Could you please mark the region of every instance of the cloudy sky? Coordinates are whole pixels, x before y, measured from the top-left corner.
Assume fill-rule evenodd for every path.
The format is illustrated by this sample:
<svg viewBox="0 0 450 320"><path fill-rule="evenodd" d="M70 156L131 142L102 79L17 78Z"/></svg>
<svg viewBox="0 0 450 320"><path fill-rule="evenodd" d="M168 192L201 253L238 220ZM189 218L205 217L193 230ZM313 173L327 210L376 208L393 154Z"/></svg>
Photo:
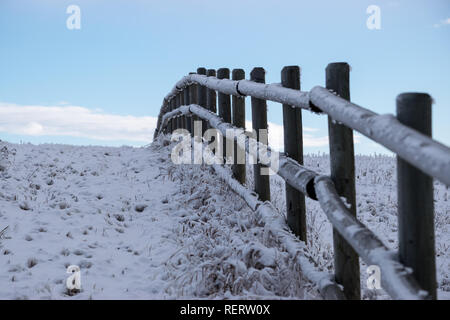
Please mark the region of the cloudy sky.
<svg viewBox="0 0 450 320"><path fill-rule="evenodd" d="M300 65L302 72L302 91L324 83L325 66L330 62L345 61L351 65L351 97L354 102L379 113L395 113L395 98L398 93L409 91L428 92L433 98L433 135L439 141L450 145L450 58L450 0L344 0L340 1L260 0L147 0L96 0L0 0L0 139L15 142L121 145L125 144L138 146L148 144L151 140L162 98L182 76L200 66L211 68L244 68L248 73L254 66L263 66L267 72L267 82L280 82L280 69L286 65ZM305 152L328 151L326 117L304 113ZM269 138L273 145L282 146L282 114L280 104L269 103ZM66 26L68 5L78 5L81 10L81 30L69 30ZM369 30L365 24L369 16L366 11L371 4L381 8L381 30ZM356 152L361 153L383 152L383 148L357 135ZM250 102L247 98L247 119L251 117Z"/></svg>

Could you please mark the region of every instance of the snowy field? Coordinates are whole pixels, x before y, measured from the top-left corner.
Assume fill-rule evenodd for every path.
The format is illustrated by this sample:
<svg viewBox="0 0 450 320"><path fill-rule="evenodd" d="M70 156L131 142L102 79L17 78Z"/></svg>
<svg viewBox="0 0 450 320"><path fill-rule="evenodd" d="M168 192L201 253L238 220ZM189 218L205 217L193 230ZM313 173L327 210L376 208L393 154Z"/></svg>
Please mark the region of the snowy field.
<svg viewBox="0 0 450 320"><path fill-rule="evenodd" d="M241 199L237 196L206 167L174 165L170 159L171 145L161 137L157 143L145 148L82 147L63 145L41 145L0 143L0 231L7 227L0 239L0 299L176 299L180 298L237 299L319 299L315 286L304 279L286 252L267 241L263 226ZM395 170L395 158L381 157L357 157L356 163L358 216L390 247L395 249L397 244ZM450 235L450 193L442 184L435 182L436 244L439 297L450 300ZM332 270L331 228L317 202L307 200L309 248L315 263L324 270ZM65 286L67 265L81 266L82 292L69 297ZM272 202L284 214L284 183L280 178L271 177ZM322 154L305 157L305 165L321 173L328 173L328 158ZM367 290L365 284L365 267L363 263L361 267L363 296L367 299L387 299L385 292ZM253 175L248 167L248 181L251 188Z"/></svg>

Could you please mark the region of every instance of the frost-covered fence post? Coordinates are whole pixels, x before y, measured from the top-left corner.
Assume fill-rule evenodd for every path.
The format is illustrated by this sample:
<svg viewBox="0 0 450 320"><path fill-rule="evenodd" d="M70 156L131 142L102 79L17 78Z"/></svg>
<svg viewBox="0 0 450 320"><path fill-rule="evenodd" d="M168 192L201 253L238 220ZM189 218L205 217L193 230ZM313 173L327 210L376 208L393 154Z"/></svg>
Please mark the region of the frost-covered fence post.
<svg viewBox="0 0 450 320"><path fill-rule="evenodd" d="M231 123L231 102L230 95L224 94L219 92L218 95L218 114L225 122L230 123ZM229 79L230 77L230 70L227 68L221 68L217 70L217 78L220 79ZM227 152L227 140L224 136L223 139L223 149L222 149L224 157L226 158Z"/></svg>
<svg viewBox="0 0 450 320"><path fill-rule="evenodd" d="M172 118L169 122L169 133L171 134L173 132L174 128L174 121ZM175 99L173 98L172 98L169 103L169 111L170 111L174 110L175 106L174 108Z"/></svg>
<svg viewBox="0 0 450 320"><path fill-rule="evenodd" d="M234 157L233 174L234 178L242 184L245 184L246 176L245 154L245 150L239 150L236 142L234 145ZM239 97L232 95L232 121L233 125L239 128L245 129L245 97ZM233 69L232 74L232 80L241 80L245 79L245 71L242 69Z"/></svg>
<svg viewBox="0 0 450 320"><path fill-rule="evenodd" d="M197 104L198 100L197 99L197 84L193 83L194 84L189 85L189 94L190 104ZM197 121L198 121L198 117L193 115L190 117L191 127L191 134L194 138L195 131L194 133L194 122ZM192 72L188 74L195 74L195 72Z"/></svg>
<svg viewBox="0 0 450 320"><path fill-rule="evenodd" d="M215 90L207 88L207 93L206 102L207 108L208 110L216 114L217 114L217 95ZM207 76L210 77L216 77L216 70L214 69L208 69L207 72ZM208 128L213 128L209 124L208 122ZM213 150L213 153L216 154L216 150ZM214 140L217 137L213 137Z"/></svg>
<svg viewBox="0 0 450 320"><path fill-rule="evenodd" d="M185 123L184 116L181 116L177 119L179 119L179 128L184 129L185 129ZM180 98L179 102L179 106L180 106L184 105L184 93L182 90L179 94L179 98Z"/></svg>
<svg viewBox="0 0 450 320"><path fill-rule="evenodd" d="M171 111L175 109L175 97L172 97L171 101L170 102L170 109ZM175 128L174 119L172 119L168 122L170 122L170 133L172 133Z"/></svg>
<svg viewBox="0 0 450 320"><path fill-rule="evenodd" d="M303 151L302 128L302 114L300 108L295 108L287 104L283 104L284 149L285 154L295 160L303 166ZM286 183L286 192L287 222L292 231L303 241L306 243L307 239L305 196L300 192ZM281 75L281 83L283 87L300 90L300 68L297 66L288 66L283 68Z"/></svg>
<svg viewBox="0 0 450 320"><path fill-rule="evenodd" d="M175 110L177 107L177 98L175 95L172 99L173 103L172 106L172 110ZM175 117L172 122L172 132L176 130L177 128L177 120Z"/></svg>
<svg viewBox="0 0 450 320"><path fill-rule="evenodd" d="M345 198L350 207L349 212L356 217L355 173L354 158L353 130L341 124L337 123L330 117L328 117L330 160L331 177L340 196ZM333 230L334 254L334 264L336 281L344 286L344 293L349 300L360 299L360 283L359 260L358 254L354 250L334 228ZM350 66L346 63L330 63L326 69L326 88L332 90L343 99L350 100L349 78Z"/></svg>
<svg viewBox="0 0 450 320"><path fill-rule="evenodd" d="M216 91L212 89L207 89L207 109L214 113L217 113L217 102ZM210 77L216 77L216 71L213 69L208 69L207 72L207 76Z"/></svg>
<svg viewBox="0 0 450 320"><path fill-rule="evenodd" d="M397 157L398 199L398 221L399 255L400 261L406 266L412 268L414 276L422 289L427 290L432 299L436 299L435 235L434 228L433 179L398 156ZM397 109L397 119L402 123L430 137L432 136L432 98L426 93L403 93L398 96L396 101Z"/></svg>
<svg viewBox="0 0 450 320"><path fill-rule="evenodd" d="M185 126L186 129L192 136L193 130L191 126L191 120L190 116L184 116ZM190 91L189 87L186 87L183 91L184 99L184 103L185 105L189 105L190 103Z"/></svg>
<svg viewBox="0 0 450 320"><path fill-rule="evenodd" d="M180 102L180 93L177 93L175 97L175 109L177 108L181 105ZM175 120L175 129L179 129L181 128L180 123L181 125L181 117L177 117Z"/></svg>
<svg viewBox="0 0 450 320"><path fill-rule="evenodd" d="M197 97L198 101L197 104L205 108L207 108L207 91L205 86L197 85ZM207 73L207 69L203 67L199 67L197 70L197 74L204 75L208 74ZM203 120L202 123L202 137L207 129L207 121Z"/></svg>
<svg viewBox="0 0 450 320"><path fill-rule="evenodd" d="M166 126L162 129L164 129L163 131L166 135L169 131L170 122L167 122ZM166 113L170 112L170 101L168 101L166 106L166 110L165 114Z"/></svg>
<svg viewBox="0 0 450 320"><path fill-rule="evenodd" d="M252 119L252 128L256 133L256 137L259 142L264 144L268 144L267 140L268 136L267 129L268 129L267 120L267 104L266 100L262 100L257 98L251 97ZM255 192L258 194L261 201L270 201L270 184L269 175L262 175L261 170L266 167L257 162L254 166L254 176ZM259 83L265 83L265 70L262 68L254 68L250 74L250 80ZM261 135L262 132L264 136Z"/></svg>
<svg viewBox="0 0 450 320"><path fill-rule="evenodd" d="M169 120L166 126L164 131L166 135L167 134L170 133L170 122ZM167 112L170 112L171 110L171 101L170 99L167 103Z"/></svg>

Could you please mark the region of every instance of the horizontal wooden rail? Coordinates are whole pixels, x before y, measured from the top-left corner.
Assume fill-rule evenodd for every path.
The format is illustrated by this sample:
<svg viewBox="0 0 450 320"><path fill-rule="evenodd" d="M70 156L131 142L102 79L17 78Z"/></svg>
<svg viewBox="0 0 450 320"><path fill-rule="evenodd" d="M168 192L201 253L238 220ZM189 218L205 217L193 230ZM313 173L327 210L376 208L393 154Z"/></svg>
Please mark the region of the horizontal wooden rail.
<svg viewBox="0 0 450 320"><path fill-rule="evenodd" d="M169 101L179 90L192 83L196 83L225 94L239 96L250 96L255 98L293 105L299 107L310 110L312 108L309 102L308 92L303 92L281 86L281 84L265 84L247 80L239 80L219 79L215 77L211 77L195 74L190 74L190 75L183 77L166 96L164 100Z"/></svg>
<svg viewBox="0 0 450 320"><path fill-rule="evenodd" d="M357 131L387 148L425 173L439 180L450 187L450 148L411 128L400 123L395 116L390 114L380 115L341 98L324 88L316 85L309 94L312 103L335 120Z"/></svg>
<svg viewBox="0 0 450 320"><path fill-rule="evenodd" d="M330 177L318 174L302 166L284 155L280 154L278 174L288 183L297 190L312 198L311 189L314 189L314 197L317 197L322 209L337 230L366 263L378 265L383 275L382 280L383 287L394 299L401 299L416 300L429 298L428 293L420 288L409 269L405 268L399 261L396 253L388 249L374 233L352 215L338 194ZM243 130L232 126L213 113L197 105L189 105L180 107L164 115L161 122L162 127L158 130L162 131L170 119L183 115L192 114L208 122L210 126L220 131L222 135L227 136L227 130L234 130L233 137L240 147L248 152L255 150L250 145L263 146L259 142L245 134ZM261 157L256 154L249 154L276 170L265 156ZM266 147L268 153L273 152Z"/></svg>
<svg viewBox="0 0 450 320"><path fill-rule="evenodd" d="M316 112L323 112L339 122L377 142L397 154L405 160L427 174L450 187L450 148L402 124L392 114L380 115L341 98L324 88L319 86L314 87L310 92L303 92L293 89L285 88L278 84L263 84L245 80L236 81L195 74L191 74L182 78L165 98L160 113L157 128L161 125L160 119L167 110L167 104L177 93L193 82L225 94L241 96L250 96L289 105Z"/></svg>
<svg viewBox="0 0 450 320"><path fill-rule="evenodd" d="M255 159L265 165L269 166L288 182L291 185L313 200L317 200L313 184L313 180L318 175L314 172L300 165L294 160L279 152L277 165L269 160L272 152L271 148L264 145L246 135L242 129L235 127L224 121L213 113L197 105L190 105L188 106L183 106L164 115L161 128L164 128L171 118L179 116L193 114L198 116L203 119L207 120L211 126L219 130L223 136L227 136L227 130L233 130L233 139L237 141L237 145L251 155ZM265 151L256 152L257 149Z"/></svg>
<svg viewBox="0 0 450 320"><path fill-rule="evenodd" d="M265 165L269 166L289 184L313 200L317 200L313 184L314 178L318 175L313 171L308 169L282 153L279 153L278 158L279 159L277 164L270 161L270 156L272 152L271 148L246 135L242 129L234 127L229 123L225 122L219 117L213 113L197 105L191 105L187 106L183 106L166 114L163 118L162 125L163 129L171 118L183 115L193 114L207 121L214 128L220 131L225 138L227 135L227 130L233 130L233 139L237 141L237 145L248 153L255 159ZM259 148L260 152L256 152Z"/></svg>

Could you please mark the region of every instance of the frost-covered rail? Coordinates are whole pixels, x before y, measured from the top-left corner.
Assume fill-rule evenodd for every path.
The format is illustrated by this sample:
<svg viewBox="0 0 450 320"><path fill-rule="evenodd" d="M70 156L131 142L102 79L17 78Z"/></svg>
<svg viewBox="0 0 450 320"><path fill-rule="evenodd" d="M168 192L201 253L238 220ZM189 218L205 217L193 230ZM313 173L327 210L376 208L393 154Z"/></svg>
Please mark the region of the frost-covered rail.
<svg viewBox="0 0 450 320"><path fill-rule="evenodd" d="M444 145L402 124L392 114L380 115L343 99L324 88L319 86L314 87L309 93L283 87L278 84L264 84L246 80L235 81L227 79L219 79L197 74L190 74L181 79L164 99L161 109L156 132L160 129L161 117L167 110L169 101L178 93L190 85L195 83L220 92L226 94L237 96L248 96L280 103L316 112L322 112L330 116L335 120L379 143L416 167L450 187L450 149ZM401 143L406 139L408 144Z"/></svg>
<svg viewBox="0 0 450 320"><path fill-rule="evenodd" d="M401 124L394 115L389 114L381 115L375 113L339 97L322 87L316 86L309 93L310 101L321 110L330 116L336 121L340 122L382 145L395 153L399 156L424 172L440 181L450 187L450 148L405 125Z"/></svg>
<svg viewBox="0 0 450 320"><path fill-rule="evenodd" d="M270 148L264 146L259 142L245 134L243 130L232 126L231 124L224 122L220 117L198 105L190 105L188 106L182 106L164 115L161 128L164 128L169 120L182 115L187 116L193 114L207 121L213 127L219 130L224 137L228 132L234 132L234 138L239 147L261 163L270 167L294 187L313 200L317 200L316 194L313 185L314 178L318 175L313 171L308 169L301 165L281 152L278 157L278 164L276 165L271 161L269 156L263 156L266 154L256 150L267 150L267 154L274 152Z"/></svg>
<svg viewBox="0 0 450 320"><path fill-rule="evenodd" d="M270 167L286 181L286 212L288 225L301 240L306 242L306 220L304 196L319 200L321 207L334 227L335 232L334 241L335 280L343 286L343 291L347 299L360 299L359 257L369 264L376 264L382 271L381 281L385 290L395 299L436 299L436 277L434 232L433 177L450 187L450 149L431 138L431 98L428 94L416 93L401 94L397 98L397 117L390 115L380 115L350 102L349 80L350 66L345 63L331 63L326 70L326 88L317 86L308 92L300 91L300 69L295 66L286 67L281 71L281 84L265 84L265 71L261 68L252 69L250 80L245 80L245 72L241 69L234 69L230 80L230 71L224 68L216 70L202 68L182 78L163 100L154 137L162 132L171 133L177 129L185 129L195 138L203 132L196 132L193 121L201 119L204 125L217 129L225 138L234 140L237 147L259 161L255 166L255 191L261 200L270 200L270 188L269 177L259 173L262 167ZM397 154L398 189L398 221L399 249L398 253L388 250L376 236L356 219L356 202L353 130L357 131ZM328 115L331 177L321 176L303 166L303 151L301 109ZM251 96L253 130L267 130L267 100L283 104L284 142L285 153L280 154L278 167L267 158L274 152L260 142L248 137L243 127L245 123L245 99ZM239 174L238 165L233 165L233 176L245 186L245 175ZM244 197L242 188L230 187ZM226 134L231 129L233 137ZM223 150L230 148L223 144Z"/></svg>
<svg viewBox="0 0 450 320"><path fill-rule="evenodd" d="M289 232L289 228L284 220L270 202L263 202L258 199L256 195L234 179L230 172L220 165L213 164L214 171L222 180L226 182L229 187L245 201L250 208L257 214L259 219L263 221L265 229L273 235L282 245L286 250L295 260L300 267L303 275L312 282L316 284L322 296L327 299L345 299L345 296L339 286L334 280L332 275L326 272L318 271L307 257L308 251L307 247L304 242L299 241L293 237L292 233ZM205 155L212 160L215 156L209 149L205 148ZM198 143L202 148L202 144L199 141Z"/></svg>

